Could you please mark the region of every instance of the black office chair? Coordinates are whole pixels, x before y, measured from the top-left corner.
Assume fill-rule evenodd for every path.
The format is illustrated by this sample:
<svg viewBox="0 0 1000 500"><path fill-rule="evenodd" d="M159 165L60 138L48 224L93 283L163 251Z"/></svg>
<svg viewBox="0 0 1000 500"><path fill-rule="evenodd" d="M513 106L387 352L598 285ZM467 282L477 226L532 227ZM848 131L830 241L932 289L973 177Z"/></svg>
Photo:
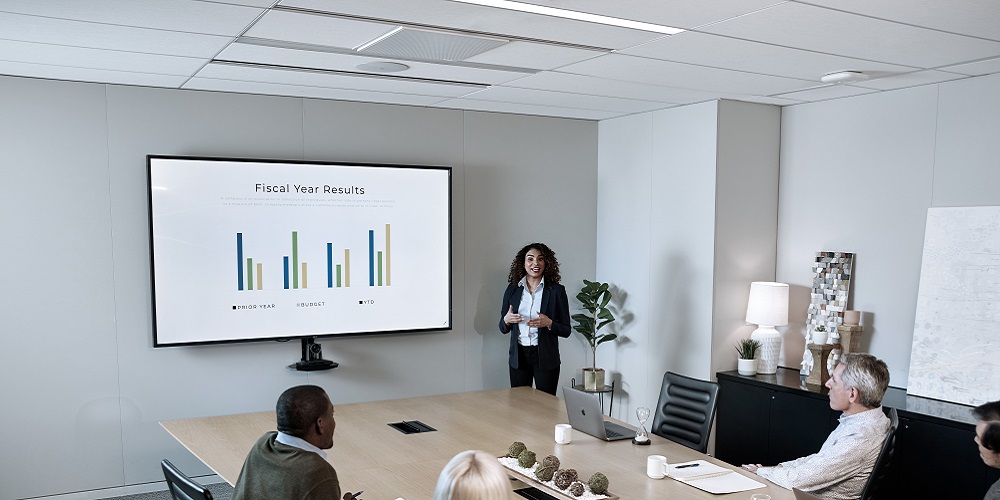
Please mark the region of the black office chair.
<svg viewBox="0 0 1000 500"><path fill-rule="evenodd" d="M189 478L181 472L170 462L166 459L161 461L162 469L171 495L174 500L213 500L213 495L208 489Z"/></svg>
<svg viewBox="0 0 1000 500"><path fill-rule="evenodd" d="M862 493L861 500L875 500L891 498L895 496L893 487L895 467L897 459L897 447L899 423L896 408L890 408L889 415L891 425L877 459L874 468Z"/></svg>
<svg viewBox="0 0 1000 500"><path fill-rule="evenodd" d="M715 413L719 387L717 383L695 379L670 372L667 372L664 376L652 426L652 432L660 436L701 452L706 453L713 418Z"/></svg>

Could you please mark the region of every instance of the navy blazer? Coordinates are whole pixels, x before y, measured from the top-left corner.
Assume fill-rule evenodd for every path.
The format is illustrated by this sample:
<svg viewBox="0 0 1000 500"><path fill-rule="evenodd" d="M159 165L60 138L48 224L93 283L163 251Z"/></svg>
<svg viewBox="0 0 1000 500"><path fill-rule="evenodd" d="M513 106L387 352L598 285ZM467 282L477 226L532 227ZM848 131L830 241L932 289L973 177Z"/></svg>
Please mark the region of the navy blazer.
<svg viewBox="0 0 1000 500"><path fill-rule="evenodd" d="M551 328L538 327L538 352L540 368L548 370L558 368L561 363L558 344L558 337L568 338L571 332L568 300L565 287L560 284L546 282L543 289L542 300L539 312L549 317L553 323ZM514 312L518 311L524 288L515 283L508 285L504 293L499 326L501 333L505 334L510 333L514 326L506 324L503 319L512 305ZM518 369L518 357L517 352L519 329L510 335L509 364L511 368Z"/></svg>

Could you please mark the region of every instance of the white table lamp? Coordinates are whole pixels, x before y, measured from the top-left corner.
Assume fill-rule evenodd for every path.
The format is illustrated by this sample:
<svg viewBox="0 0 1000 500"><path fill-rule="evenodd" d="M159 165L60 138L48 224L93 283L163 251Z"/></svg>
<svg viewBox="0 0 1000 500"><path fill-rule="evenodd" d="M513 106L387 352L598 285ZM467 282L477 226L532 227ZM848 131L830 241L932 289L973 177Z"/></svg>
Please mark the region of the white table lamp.
<svg viewBox="0 0 1000 500"><path fill-rule="evenodd" d="M757 329L751 334L751 338L760 342L758 369L758 374L776 374L778 357L780 353L782 338L774 326L783 326L788 324L788 294L789 288L787 284L772 282L752 282L749 297L745 322L758 325Z"/></svg>

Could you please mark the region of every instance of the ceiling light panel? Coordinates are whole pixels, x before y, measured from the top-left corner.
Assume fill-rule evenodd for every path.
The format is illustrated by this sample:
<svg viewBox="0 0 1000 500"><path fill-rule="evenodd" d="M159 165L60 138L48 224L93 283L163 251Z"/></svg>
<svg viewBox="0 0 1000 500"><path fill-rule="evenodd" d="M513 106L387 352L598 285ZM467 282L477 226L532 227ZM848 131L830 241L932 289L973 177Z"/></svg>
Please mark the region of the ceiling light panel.
<svg viewBox="0 0 1000 500"><path fill-rule="evenodd" d="M551 17L440 0L372 1L340 0L284 0L280 6L297 7L344 14L391 20L404 20L414 24L466 30L484 33L614 49L618 49L642 43L665 35L630 29Z"/></svg>
<svg viewBox="0 0 1000 500"><path fill-rule="evenodd" d="M246 32L245 36L350 49L390 32L397 26L328 16L276 10L271 10L265 15Z"/></svg>
<svg viewBox="0 0 1000 500"><path fill-rule="evenodd" d="M234 43L225 49L216 59L274 65L281 65L352 72L358 72L357 65L372 62L382 61L382 59L352 54L320 52ZM402 61L411 68L399 74L406 76L442 80L465 81L489 84L499 84L523 77L530 73L521 71L467 67L409 61Z"/></svg>
<svg viewBox="0 0 1000 500"><path fill-rule="evenodd" d="M357 50L359 54L384 57L438 61L461 61L503 45L508 41L497 37L476 36L459 33L404 27L399 27L388 34L361 45Z"/></svg>

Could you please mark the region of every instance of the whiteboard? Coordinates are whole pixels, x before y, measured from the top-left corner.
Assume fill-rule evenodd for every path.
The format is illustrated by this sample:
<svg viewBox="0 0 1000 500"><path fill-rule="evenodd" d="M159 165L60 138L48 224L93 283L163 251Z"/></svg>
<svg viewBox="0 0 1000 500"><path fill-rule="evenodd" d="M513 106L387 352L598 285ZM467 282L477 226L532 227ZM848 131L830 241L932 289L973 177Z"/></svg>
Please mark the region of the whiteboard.
<svg viewBox="0 0 1000 500"><path fill-rule="evenodd" d="M971 405L977 405L1000 398L1000 276L1000 207L951 207L947 208L930 208L928 212L907 390L908 394Z"/></svg>

